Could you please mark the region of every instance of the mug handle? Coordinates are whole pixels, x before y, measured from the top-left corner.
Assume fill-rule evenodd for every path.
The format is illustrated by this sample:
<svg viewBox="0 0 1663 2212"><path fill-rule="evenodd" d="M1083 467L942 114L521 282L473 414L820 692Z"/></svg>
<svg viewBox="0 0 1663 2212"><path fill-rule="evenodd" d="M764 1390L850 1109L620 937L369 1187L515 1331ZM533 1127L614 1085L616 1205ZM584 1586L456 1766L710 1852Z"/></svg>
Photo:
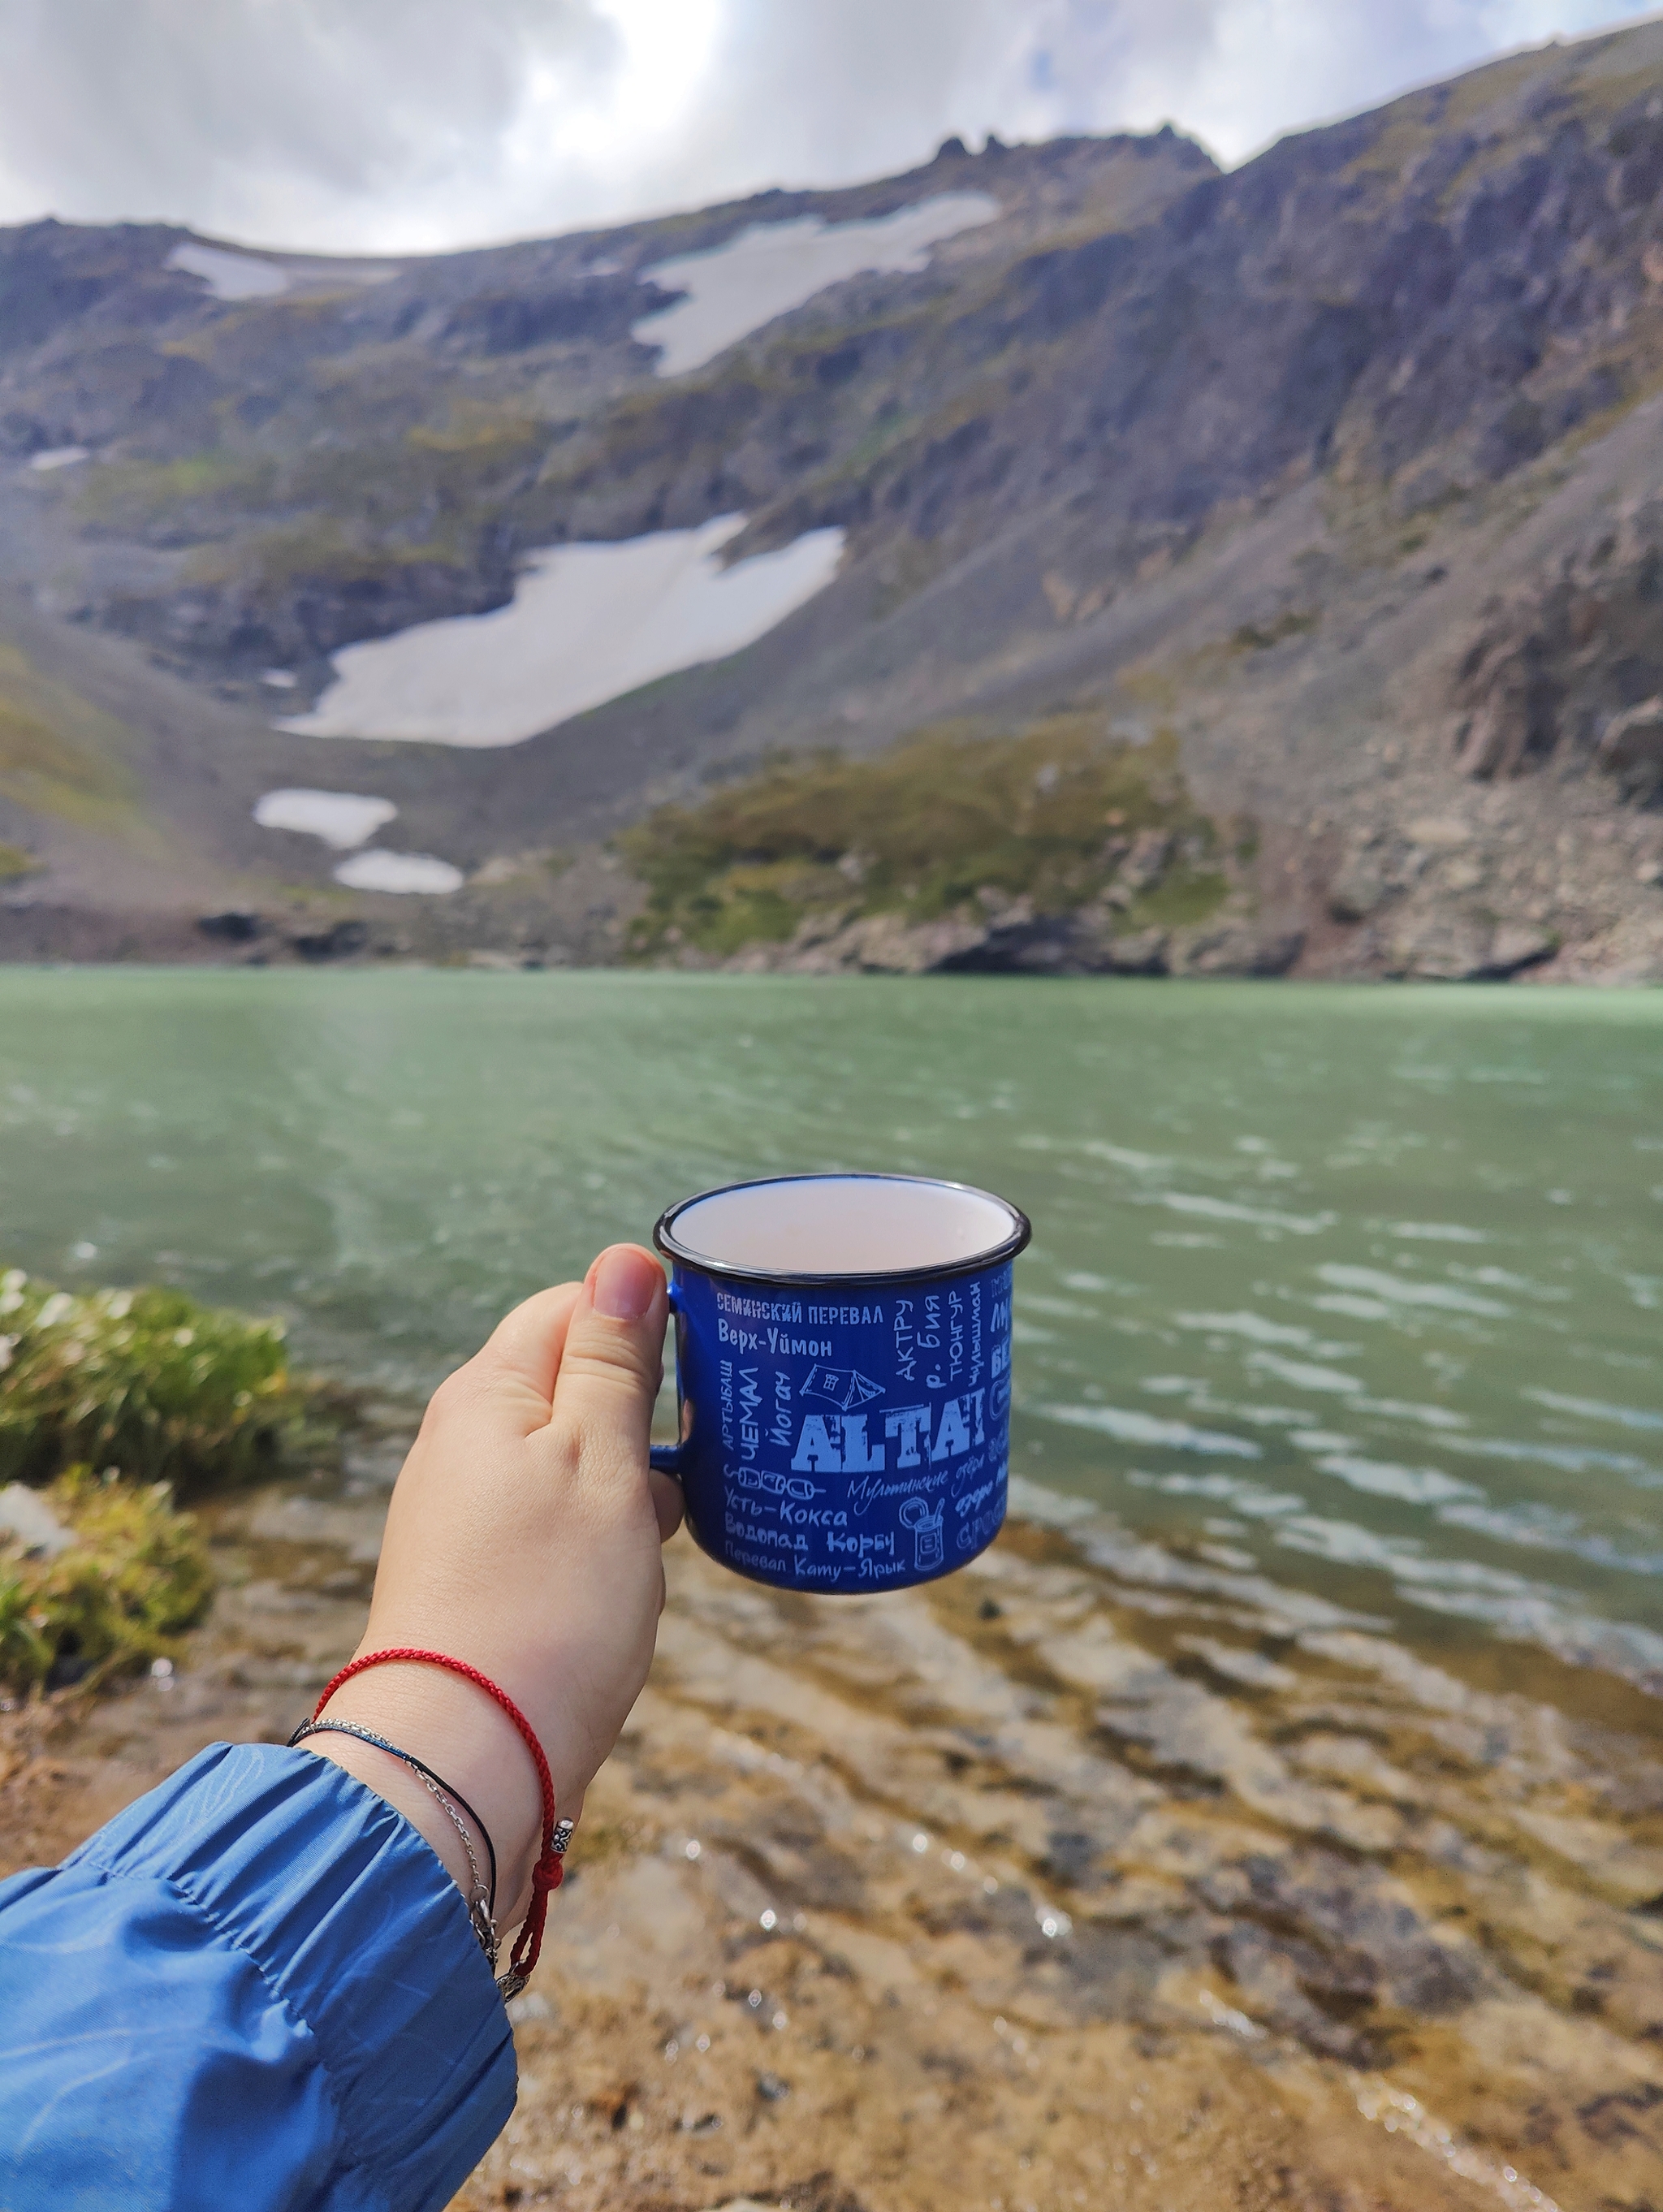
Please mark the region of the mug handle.
<svg viewBox="0 0 1663 2212"><path fill-rule="evenodd" d="M652 1470L669 1474L678 1480L683 1479L682 1445L678 1443L667 1445L654 1445L650 1448L649 1460ZM672 1316L679 1314L683 1308L677 1284L672 1279L667 1287L667 1307Z"/></svg>

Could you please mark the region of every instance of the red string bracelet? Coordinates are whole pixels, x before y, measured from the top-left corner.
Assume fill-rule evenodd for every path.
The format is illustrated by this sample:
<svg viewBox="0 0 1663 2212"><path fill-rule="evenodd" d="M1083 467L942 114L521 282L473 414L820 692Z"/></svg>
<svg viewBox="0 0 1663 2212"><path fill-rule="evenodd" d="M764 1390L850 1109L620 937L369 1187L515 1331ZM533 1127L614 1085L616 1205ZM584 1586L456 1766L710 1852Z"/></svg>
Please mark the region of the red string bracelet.
<svg viewBox="0 0 1663 2212"><path fill-rule="evenodd" d="M557 1823L555 1790L547 1758L531 1725L512 1698L485 1674L467 1662L437 1651L399 1646L365 1655L348 1662L325 1686L312 1716L317 1721L337 1691L349 1680L372 1667L390 1662L422 1663L439 1667L471 1682L490 1697L510 1719L525 1742L536 1766L541 1790L543 1819L541 1854L532 1874L532 1900L511 1954L508 1972L499 1979L505 1998L517 1994L529 1978L539 1959L546 1917L548 1895L563 1881L563 1854L571 1824Z"/></svg>

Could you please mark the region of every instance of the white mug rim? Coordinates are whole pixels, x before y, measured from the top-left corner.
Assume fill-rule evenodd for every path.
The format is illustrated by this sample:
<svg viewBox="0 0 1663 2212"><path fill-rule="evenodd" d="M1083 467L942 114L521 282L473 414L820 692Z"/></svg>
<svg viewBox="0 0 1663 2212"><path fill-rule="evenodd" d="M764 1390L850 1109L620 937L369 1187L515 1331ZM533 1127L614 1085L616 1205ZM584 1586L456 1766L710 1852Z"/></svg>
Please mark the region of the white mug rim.
<svg viewBox="0 0 1663 2212"><path fill-rule="evenodd" d="M711 1277L790 1288L859 1285L871 1285L942 1280L982 1273L1012 1261L1029 1243L1033 1230L1029 1217L1011 1201L985 1188L948 1178L863 1170L827 1170L740 1179L693 1194L665 1210L653 1227L654 1249L678 1267ZM907 1268L883 1268L850 1272L805 1272L781 1271L717 1260L677 1243L673 1232L677 1220L694 1206L733 1192L785 1184L856 1181L905 1183L974 1197L998 1207L1011 1218L1011 1231L997 1244L965 1257Z"/></svg>

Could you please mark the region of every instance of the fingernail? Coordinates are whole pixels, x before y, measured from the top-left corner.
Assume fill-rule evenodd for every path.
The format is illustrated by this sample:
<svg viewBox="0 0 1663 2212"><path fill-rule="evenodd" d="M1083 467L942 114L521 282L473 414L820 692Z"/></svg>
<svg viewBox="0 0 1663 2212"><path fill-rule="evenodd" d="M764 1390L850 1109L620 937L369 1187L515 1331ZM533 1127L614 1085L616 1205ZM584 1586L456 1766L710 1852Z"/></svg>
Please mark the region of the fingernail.
<svg viewBox="0 0 1663 2212"><path fill-rule="evenodd" d="M603 1316L632 1323L643 1319L664 1281L662 1271L646 1255L634 1247L620 1246L608 1249L597 1265L592 1295L594 1310Z"/></svg>

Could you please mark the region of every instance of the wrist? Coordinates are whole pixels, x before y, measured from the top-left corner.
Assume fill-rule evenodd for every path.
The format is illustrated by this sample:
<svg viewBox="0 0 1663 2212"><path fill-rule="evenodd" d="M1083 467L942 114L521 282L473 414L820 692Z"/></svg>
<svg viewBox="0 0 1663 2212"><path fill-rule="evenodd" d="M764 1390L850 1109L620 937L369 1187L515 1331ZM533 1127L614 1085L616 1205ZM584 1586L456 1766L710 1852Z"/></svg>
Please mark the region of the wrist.
<svg viewBox="0 0 1663 2212"><path fill-rule="evenodd" d="M542 1830L542 1797L537 1773L518 1731L486 1692L444 1670L415 1662L392 1662L350 1679L331 1698L325 1717L367 1729L422 1760L466 1801L488 1831L498 1871L495 1919L505 1933L523 1919L531 1899L531 1871L537 1857ZM307 1739L307 1747L331 1758L383 1796L420 1829L467 1896L472 1876L457 1830L419 1778L401 1760L351 1735L321 1735ZM474 1847L482 1869L487 1864L484 1837L475 1836Z"/></svg>
<svg viewBox="0 0 1663 2212"><path fill-rule="evenodd" d="M338 1766L379 1796L418 1831L434 1852L465 1900L470 1902L476 1891L476 1875L455 1824L404 1759L361 1738L330 1730L304 1738L297 1747ZM489 1851L482 1820L468 1821L463 1814L479 1871L489 1885Z"/></svg>

